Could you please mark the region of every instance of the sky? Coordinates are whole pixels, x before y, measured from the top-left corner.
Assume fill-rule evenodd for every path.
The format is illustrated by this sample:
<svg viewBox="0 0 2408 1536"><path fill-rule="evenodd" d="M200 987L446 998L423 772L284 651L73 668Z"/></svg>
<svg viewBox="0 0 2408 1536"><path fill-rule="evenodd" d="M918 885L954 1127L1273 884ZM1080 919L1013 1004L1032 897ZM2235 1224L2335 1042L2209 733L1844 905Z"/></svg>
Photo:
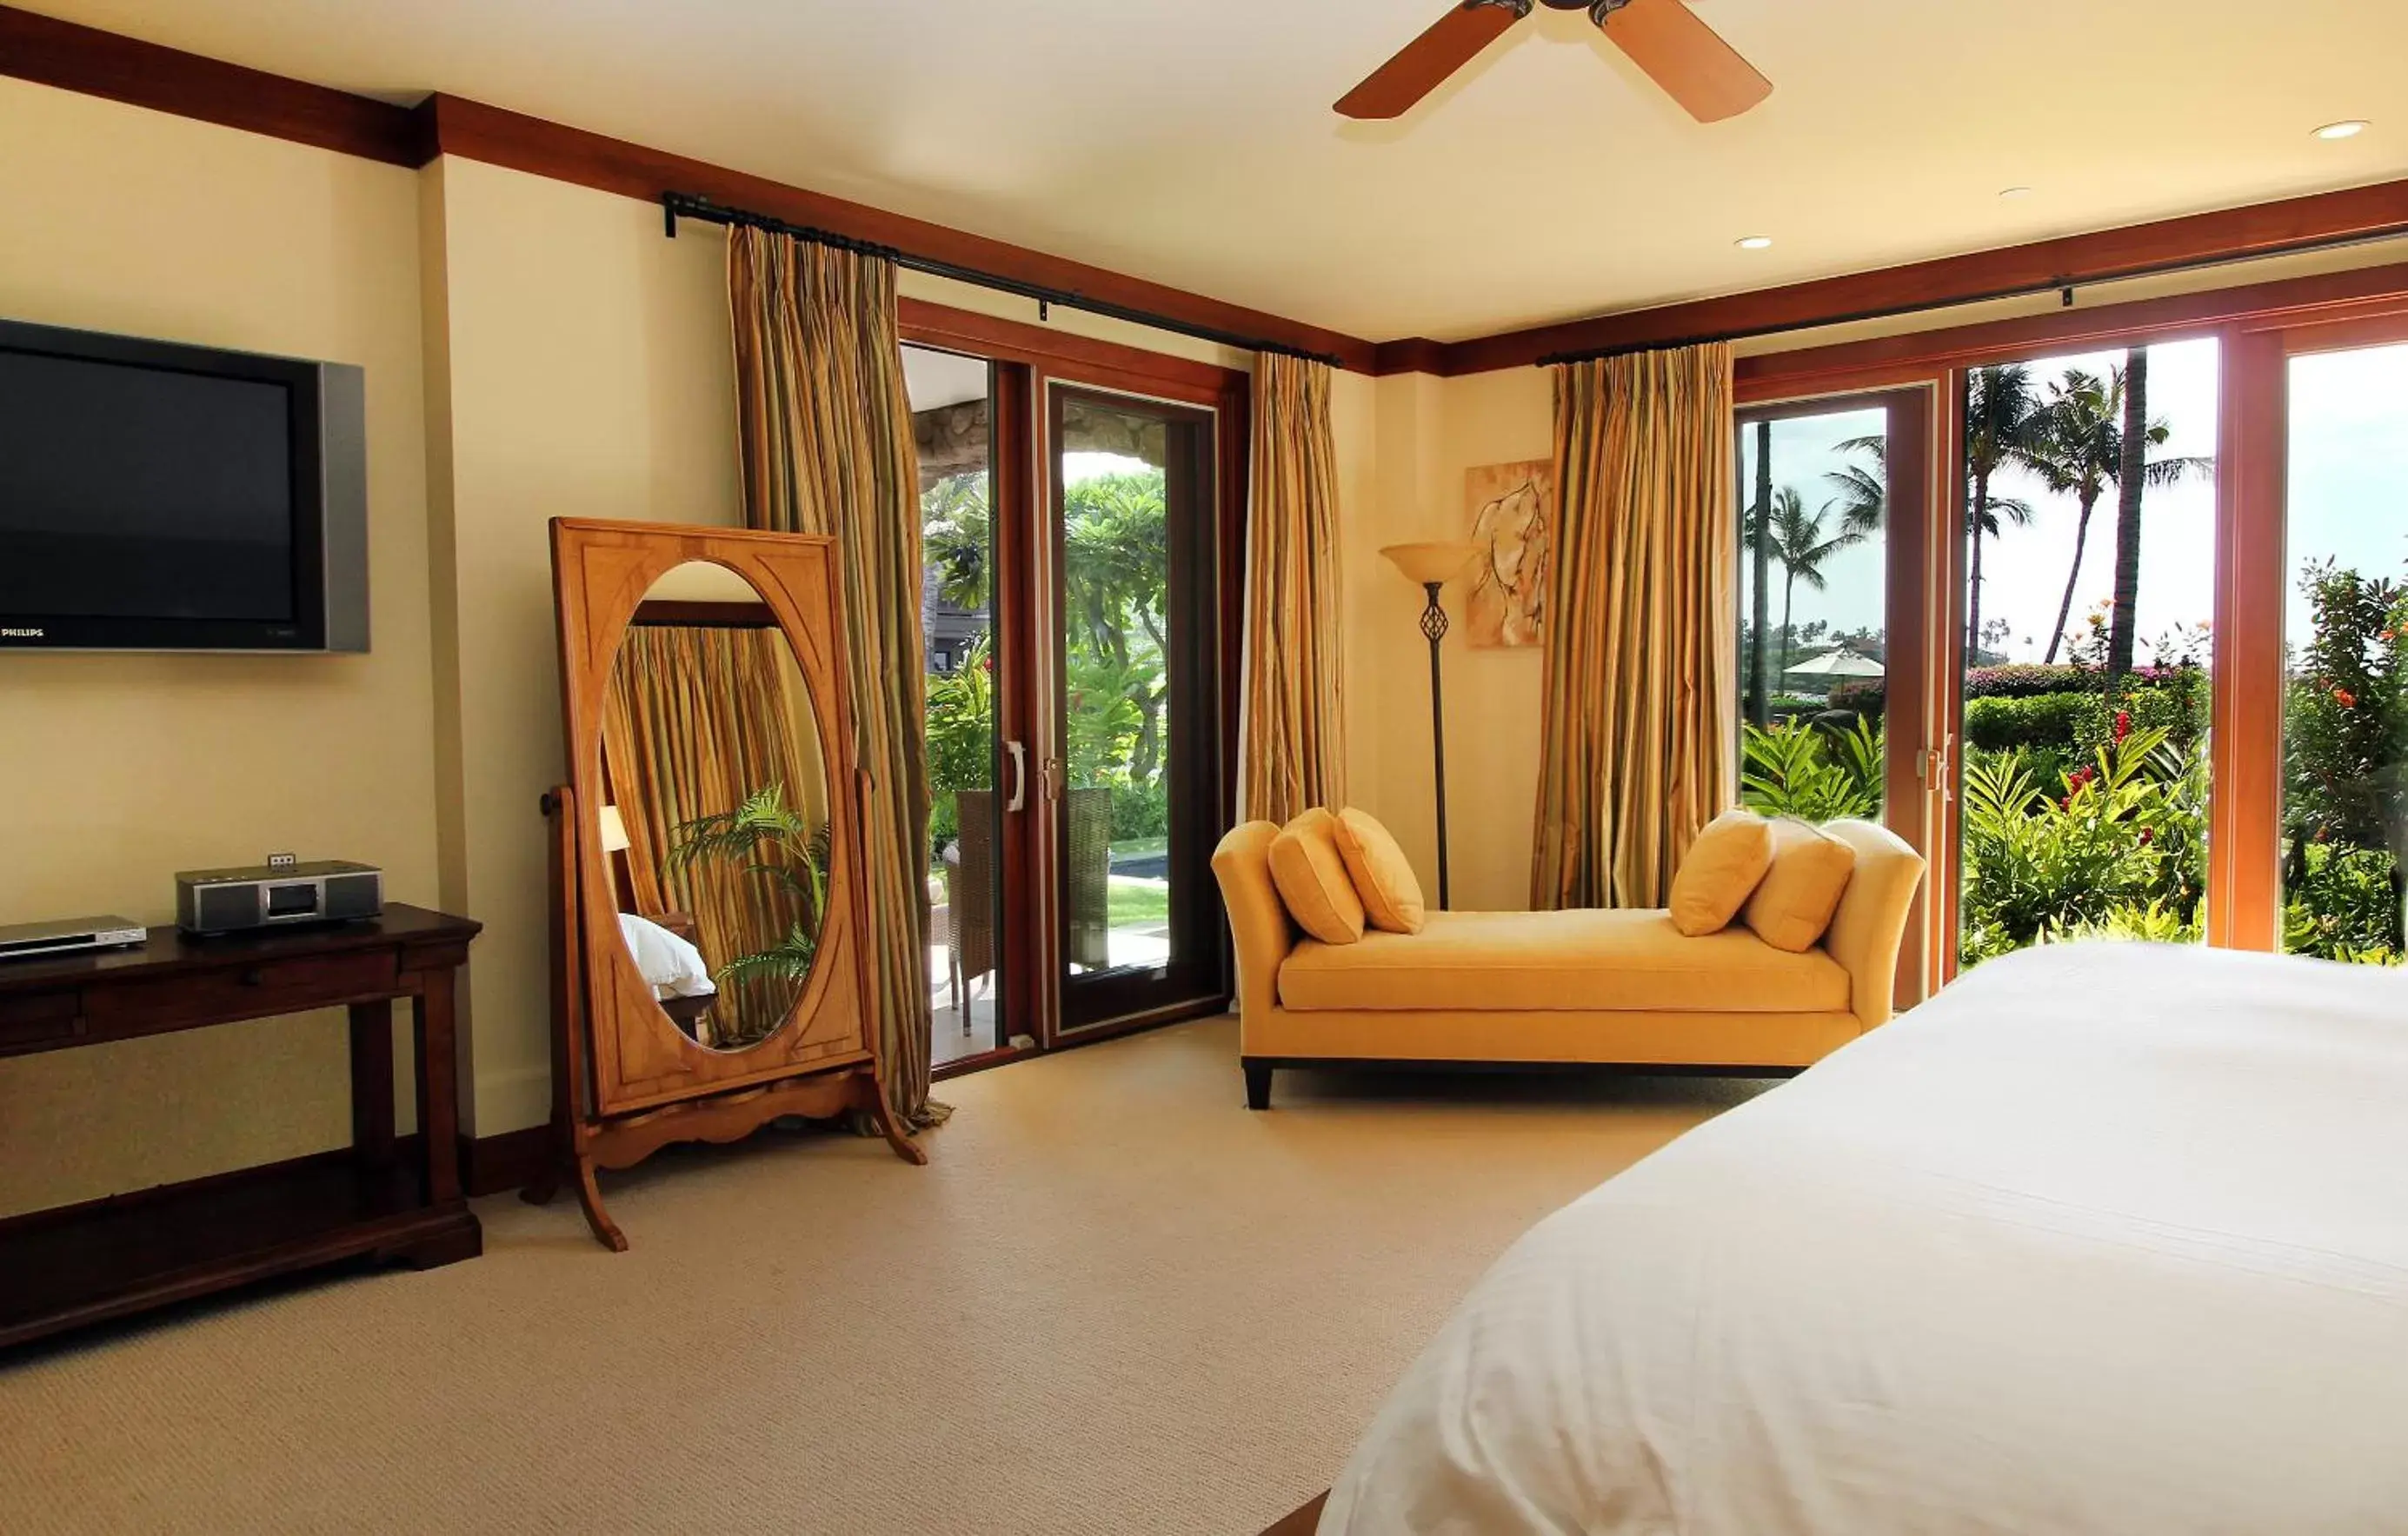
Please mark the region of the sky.
<svg viewBox="0 0 2408 1536"><path fill-rule="evenodd" d="M2330 555L2371 575L2408 576L2408 345L2295 358L2291 367L2286 625L2292 638L2305 633L2306 610L2296 576L2305 560ZM2034 519L1985 542L1983 619L2006 618L2013 635L2003 649L2012 661L2042 660L2068 578L2079 507L2071 495L2051 495L2028 472L2010 468L1993 481L1993 494L2029 502ZM2214 484L2208 477L2148 490L2143 513L2137 647L2144 662L2169 629L2212 620L2214 598ZM2171 429L2159 456L2214 456L2218 430L2218 343L2205 338L2151 348L2149 412ZM1828 476L1846 463L1836 443L1881 429L1881 411L1842 413L1776 422L1772 428L1773 484L1795 486L1813 510L1835 495ZM1828 593L1797 590L1796 624L1824 620L1839 630L1884 626L1883 550L1879 537L1827 563ZM2078 633L2086 612L2113 594L2115 505L2111 493L2094 513L2068 627ZM2075 367L2101 376L2124 360L2119 352L2058 355L2029 365L2042 389ZM1742 498L1754 484L1754 432L1742 433ZM1783 574L1775 565L1770 592L1773 623L1780 623ZM1742 611L1751 600L1742 562Z"/></svg>

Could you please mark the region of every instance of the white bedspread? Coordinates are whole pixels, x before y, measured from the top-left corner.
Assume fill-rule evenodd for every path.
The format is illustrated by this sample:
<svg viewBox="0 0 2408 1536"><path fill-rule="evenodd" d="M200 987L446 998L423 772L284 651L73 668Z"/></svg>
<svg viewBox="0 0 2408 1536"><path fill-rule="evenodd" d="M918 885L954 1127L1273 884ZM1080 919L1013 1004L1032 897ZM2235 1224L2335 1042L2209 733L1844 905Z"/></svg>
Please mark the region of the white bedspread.
<svg viewBox="0 0 2408 1536"><path fill-rule="evenodd" d="M2239 954L2103 944L2046 949L1989 963L1921 1009L1673 1143L1533 1228L1482 1280L1378 1416L1331 1496L1323 1533L1663 1532L1692 1536L1875 1536L1894 1532L2282 1536L2408 1531L2408 979L2395 972Z"/></svg>
<svg viewBox="0 0 2408 1536"><path fill-rule="evenodd" d="M712 996L717 990L697 947L659 925L634 913L620 913L623 937L641 976L660 998Z"/></svg>

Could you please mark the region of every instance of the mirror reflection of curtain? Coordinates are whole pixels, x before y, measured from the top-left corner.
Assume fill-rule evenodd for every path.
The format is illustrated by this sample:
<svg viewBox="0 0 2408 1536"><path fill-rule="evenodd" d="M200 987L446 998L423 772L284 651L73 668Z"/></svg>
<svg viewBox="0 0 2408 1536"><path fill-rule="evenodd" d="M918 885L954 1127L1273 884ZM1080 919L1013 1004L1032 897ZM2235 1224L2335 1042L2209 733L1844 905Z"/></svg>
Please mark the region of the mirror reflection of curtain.
<svg viewBox="0 0 2408 1536"><path fill-rule="evenodd" d="M782 784L787 805L817 825L826 821L826 791L807 701L789 690L783 636L774 629L631 625L613 668L602 731L607 773L629 839L628 869L639 915L685 911L695 918L698 948L714 973L732 959L774 947L796 919L817 920L777 881L751 874L730 860L701 860L681 869L670 867L677 826L703 816L725 813L765 786ZM713 1012L713 1044L752 1043L773 1032L800 991L792 981L760 977L724 985ZM812 750L806 754L797 735L798 729L812 734Z"/></svg>

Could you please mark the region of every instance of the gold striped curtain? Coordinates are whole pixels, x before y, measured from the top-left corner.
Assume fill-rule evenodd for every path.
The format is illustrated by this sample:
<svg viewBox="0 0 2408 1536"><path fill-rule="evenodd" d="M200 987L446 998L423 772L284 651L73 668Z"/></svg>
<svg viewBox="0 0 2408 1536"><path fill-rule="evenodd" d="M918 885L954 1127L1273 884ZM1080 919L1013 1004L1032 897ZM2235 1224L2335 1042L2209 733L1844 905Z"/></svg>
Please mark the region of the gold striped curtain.
<svg viewBox="0 0 2408 1536"><path fill-rule="evenodd" d="M1307 808L1345 804L1340 576L1338 541L1338 486L1330 412L1331 369L1326 363L1265 352L1256 357L1254 382L1247 586L1241 816L1285 822Z"/></svg>
<svg viewBox="0 0 2408 1536"><path fill-rule="evenodd" d="M780 654L785 638L775 630L638 625L629 628L612 670L602 726L607 774L630 842L628 867L639 916L683 911L695 917L698 947L713 970L737 957L775 947L797 917L809 916L781 883L752 875L724 860L705 860L676 870L669 864L678 826L707 815L724 814L764 786L783 785L787 806L814 820L824 818L824 766L798 754L784 676L793 665ZM734 1040L762 1040L781 1021L799 990L789 981L760 978L722 986L728 1015L714 1008L715 1026Z"/></svg>
<svg viewBox="0 0 2408 1536"><path fill-rule="evenodd" d="M1540 786L1535 815L1531 902L1534 909L1662 905L1679 859L1702 825L1735 799L1736 536L1732 363L1727 346L1718 344L1570 365L1556 370L1555 407L1560 525L1549 595Z"/></svg>
<svg viewBox="0 0 2408 1536"><path fill-rule="evenodd" d="M731 231L728 264L743 493L748 522L757 528L834 535L838 542L858 763L871 780L863 864L870 893L872 951L881 1056L888 1098L906 1125L927 1125L943 1113L928 1101L931 1030L927 988L927 789L918 470L901 357L893 263L754 229Z"/></svg>

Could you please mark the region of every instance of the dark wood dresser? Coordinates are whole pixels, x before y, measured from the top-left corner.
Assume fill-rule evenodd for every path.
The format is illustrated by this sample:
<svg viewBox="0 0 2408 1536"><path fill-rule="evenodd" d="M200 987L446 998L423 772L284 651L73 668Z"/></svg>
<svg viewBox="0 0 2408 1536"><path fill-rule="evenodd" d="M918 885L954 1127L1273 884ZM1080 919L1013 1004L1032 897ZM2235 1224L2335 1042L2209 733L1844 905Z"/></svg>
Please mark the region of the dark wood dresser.
<svg viewBox="0 0 2408 1536"><path fill-rule="evenodd" d="M173 927L150 928L144 947L0 965L0 1055L24 1055L348 1005L353 1137L351 1148L0 1221L0 1347L307 1267L363 1257L432 1267L480 1254L481 1231L463 1195L459 1179L453 983L480 923L405 905L391 905L378 920L255 935L194 940ZM391 1001L412 1000L419 1135L395 1137Z"/></svg>

